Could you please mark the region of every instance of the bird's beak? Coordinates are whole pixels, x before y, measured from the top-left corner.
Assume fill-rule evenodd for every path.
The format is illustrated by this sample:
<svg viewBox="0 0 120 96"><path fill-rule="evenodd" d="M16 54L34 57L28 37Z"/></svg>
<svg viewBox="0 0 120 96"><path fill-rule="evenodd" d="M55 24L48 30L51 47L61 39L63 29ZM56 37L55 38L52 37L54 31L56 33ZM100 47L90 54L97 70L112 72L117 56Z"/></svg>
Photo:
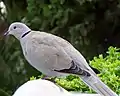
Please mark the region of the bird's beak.
<svg viewBox="0 0 120 96"><path fill-rule="evenodd" d="M9 31L7 31L3 34L2 35L1 37L0 35L0 40L4 40L2 39L5 38L8 34L9 36Z"/></svg>
<svg viewBox="0 0 120 96"><path fill-rule="evenodd" d="M9 33L9 31L8 31L4 33L4 36L7 36Z"/></svg>

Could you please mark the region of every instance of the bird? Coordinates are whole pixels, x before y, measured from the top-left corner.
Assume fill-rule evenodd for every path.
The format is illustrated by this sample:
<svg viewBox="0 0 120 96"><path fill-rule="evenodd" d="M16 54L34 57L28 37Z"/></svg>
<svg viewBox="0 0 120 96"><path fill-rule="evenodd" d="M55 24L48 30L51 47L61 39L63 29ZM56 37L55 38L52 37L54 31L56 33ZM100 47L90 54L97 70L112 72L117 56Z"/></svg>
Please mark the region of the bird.
<svg viewBox="0 0 120 96"><path fill-rule="evenodd" d="M57 77L61 76L65 76L69 74L73 74L77 75L81 78L83 82L99 94L103 95L104 96L118 96L115 92L110 89L107 85L103 83L93 70L91 68L82 54L75 48L66 40L60 37L46 32L40 31L35 31L29 28L26 24L19 22L15 22L11 24L5 34L4 34L5 36L12 35L20 41L20 44L22 48L23 54L26 59L30 65L31 65L39 71L40 71L44 74L49 77L52 76L57 76Z"/></svg>
<svg viewBox="0 0 120 96"><path fill-rule="evenodd" d="M68 91L57 85L52 82L48 81L49 80L38 79L36 80L34 80L28 81L23 84L14 92L12 96L72 96L72 94L68 92Z"/></svg>

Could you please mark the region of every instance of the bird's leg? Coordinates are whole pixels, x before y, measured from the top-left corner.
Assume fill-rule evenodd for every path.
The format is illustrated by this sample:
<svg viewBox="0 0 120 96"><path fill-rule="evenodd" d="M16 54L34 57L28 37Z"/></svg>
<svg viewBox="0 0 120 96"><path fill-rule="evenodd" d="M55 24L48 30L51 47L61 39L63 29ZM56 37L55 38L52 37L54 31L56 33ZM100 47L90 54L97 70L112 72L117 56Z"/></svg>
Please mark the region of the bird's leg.
<svg viewBox="0 0 120 96"><path fill-rule="evenodd" d="M52 82L55 83L56 83L55 78L57 77L50 77L45 75L45 77L44 75L41 79L47 80Z"/></svg>

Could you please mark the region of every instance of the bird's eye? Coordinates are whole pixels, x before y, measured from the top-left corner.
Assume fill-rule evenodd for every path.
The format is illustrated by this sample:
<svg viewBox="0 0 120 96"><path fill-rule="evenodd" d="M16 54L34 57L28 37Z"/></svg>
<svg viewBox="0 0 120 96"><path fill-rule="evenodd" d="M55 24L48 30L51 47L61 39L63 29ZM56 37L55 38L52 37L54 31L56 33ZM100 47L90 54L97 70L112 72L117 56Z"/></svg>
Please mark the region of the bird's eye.
<svg viewBox="0 0 120 96"><path fill-rule="evenodd" d="M16 26L15 26L12 28L16 29Z"/></svg>

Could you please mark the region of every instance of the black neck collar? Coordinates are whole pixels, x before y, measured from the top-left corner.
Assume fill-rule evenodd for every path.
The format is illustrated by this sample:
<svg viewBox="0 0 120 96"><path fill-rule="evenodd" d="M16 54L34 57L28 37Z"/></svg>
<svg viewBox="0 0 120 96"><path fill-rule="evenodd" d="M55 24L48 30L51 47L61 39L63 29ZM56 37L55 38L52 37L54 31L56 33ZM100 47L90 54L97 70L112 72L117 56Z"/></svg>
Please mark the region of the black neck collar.
<svg viewBox="0 0 120 96"><path fill-rule="evenodd" d="M26 36L27 34L31 32L32 31L30 31L26 32L26 33L22 35L22 38Z"/></svg>

